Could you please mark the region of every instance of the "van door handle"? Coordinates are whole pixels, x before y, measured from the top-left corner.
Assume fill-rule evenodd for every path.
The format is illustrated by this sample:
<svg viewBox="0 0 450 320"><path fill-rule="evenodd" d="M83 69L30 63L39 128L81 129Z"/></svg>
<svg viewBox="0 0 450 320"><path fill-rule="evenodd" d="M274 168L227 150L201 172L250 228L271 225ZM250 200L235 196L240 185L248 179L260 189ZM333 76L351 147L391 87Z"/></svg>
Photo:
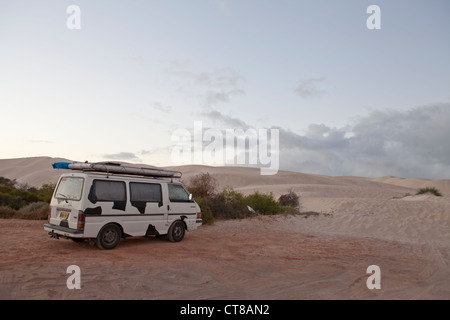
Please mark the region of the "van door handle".
<svg viewBox="0 0 450 320"><path fill-rule="evenodd" d="M170 210L170 205L167 205L167 210Z"/></svg>

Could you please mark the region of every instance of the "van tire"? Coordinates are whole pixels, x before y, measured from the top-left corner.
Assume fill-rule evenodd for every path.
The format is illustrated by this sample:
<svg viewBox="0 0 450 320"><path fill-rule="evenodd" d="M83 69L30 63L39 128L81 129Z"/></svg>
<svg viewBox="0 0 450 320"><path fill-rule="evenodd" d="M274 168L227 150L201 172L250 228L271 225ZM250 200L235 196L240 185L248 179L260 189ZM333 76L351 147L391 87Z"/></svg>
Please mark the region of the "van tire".
<svg viewBox="0 0 450 320"><path fill-rule="evenodd" d="M176 220L178 221L173 222L169 229L168 234L168 239L172 242L177 242L181 241L184 237L185 233L185 223L180 220Z"/></svg>
<svg viewBox="0 0 450 320"><path fill-rule="evenodd" d="M115 224L106 224L100 231L96 239L96 243L99 248L102 249L107 250L115 248L120 242L122 235L122 234L121 230L119 226Z"/></svg>

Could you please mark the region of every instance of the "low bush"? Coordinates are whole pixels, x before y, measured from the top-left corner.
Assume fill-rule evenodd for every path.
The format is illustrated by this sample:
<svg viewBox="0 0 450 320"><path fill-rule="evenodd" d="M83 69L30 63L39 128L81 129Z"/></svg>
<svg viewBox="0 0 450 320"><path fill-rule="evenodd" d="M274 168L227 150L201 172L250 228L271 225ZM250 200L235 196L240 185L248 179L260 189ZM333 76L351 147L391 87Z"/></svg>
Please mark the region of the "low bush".
<svg viewBox="0 0 450 320"><path fill-rule="evenodd" d="M205 224L213 223L214 219L239 219L257 215L271 215L289 212L290 213L297 213L299 205L299 197L292 190L286 195L281 196L277 202L272 193L266 194L258 192L246 196L230 187L226 187L221 191L217 193L217 181L208 173L201 173L195 176L186 184L189 191L193 194L194 198L202 210L202 218Z"/></svg>
<svg viewBox="0 0 450 320"><path fill-rule="evenodd" d="M29 217L29 219L40 219L45 216L46 219L47 214L44 209L46 202L48 211L48 205L51 200L55 185L51 184L45 184L39 188L31 187L25 183L18 184L15 179L11 180L0 176L0 218L21 217ZM22 211L23 208L26 211Z"/></svg>
<svg viewBox="0 0 450 320"><path fill-rule="evenodd" d="M48 217L49 207L49 203L45 202L35 202L27 205L19 209L15 215L14 214L14 218L23 219L42 220L46 220Z"/></svg>
<svg viewBox="0 0 450 320"><path fill-rule="evenodd" d="M275 200L273 195L271 192L268 194L259 193L257 190L256 192L248 196L247 197L247 202L250 207L260 214L265 215L272 215L287 212L286 208L280 203Z"/></svg>
<svg viewBox="0 0 450 320"><path fill-rule="evenodd" d="M17 211L11 208L12 207L4 206L0 206L0 218L5 219L13 218Z"/></svg>
<svg viewBox="0 0 450 320"><path fill-rule="evenodd" d="M38 195L25 191L6 186L0 186L0 205L8 206L16 210L17 210L29 203L39 201Z"/></svg>
<svg viewBox="0 0 450 320"><path fill-rule="evenodd" d="M207 198L200 197L196 197L195 200L199 206L201 210L201 216L204 224L212 224L214 220L213 212L212 211Z"/></svg>
<svg viewBox="0 0 450 320"><path fill-rule="evenodd" d="M38 190L37 188L37 194L41 202L45 202L50 203L54 191L56 186L55 184L43 184ZM31 188L31 190L34 189L36 190L35 188ZM29 191L31 192L32 191L28 190Z"/></svg>
<svg viewBox="0 0 450 320"><path fill-rule="evenodd" d="M227 187L219 193L214 195L211 199L211 205L214 217L228 219L232 219L243 218L256 214L248 208L248 199L241 193L229 187Z"/></svg>
<svg viewBox="0 0 450 320"><path fill-rule="evenodd" d="M15 188L15 187L17 184L16 179L11 180L7 178L1 177L0 178L0 185L9 186L7 187Z"/></svg>
<svg viewBox="0 0 450 320"><path fill-rule="evenodd" d="M40 220L46 220L48 216L49 207L49 203L45 202L35 202L24 206L18 210L15 210L10 207L4 206L0 206L0 218L7 219L17 219Z"/></svg>
<svg viewBox="0 0 450 320"><path fill-rule="evenodd" d="M218 182L208 173L201 173L191 178L187 186L188 190L192 193L193 197L198 197L207 198L212 196L215 194Z"/></svg>
<svg viewBox="0 0 450 320"><path fill-rule="evenodd" d="M278 200L279 203L284 206L290 206L294 208L298 208L299 210L300 205L299 201L299 197L291 188L287 194L285 194L281 195Z"/></svg>
<svg viewBox="0 0 450 320"><path fill-rule="evenodd" d="M417 193L415 194L417 195L421 194L430 193L436 196L442 196L442 194L434 187L425 187L427 188L423 188L419 189Z"/></svg>

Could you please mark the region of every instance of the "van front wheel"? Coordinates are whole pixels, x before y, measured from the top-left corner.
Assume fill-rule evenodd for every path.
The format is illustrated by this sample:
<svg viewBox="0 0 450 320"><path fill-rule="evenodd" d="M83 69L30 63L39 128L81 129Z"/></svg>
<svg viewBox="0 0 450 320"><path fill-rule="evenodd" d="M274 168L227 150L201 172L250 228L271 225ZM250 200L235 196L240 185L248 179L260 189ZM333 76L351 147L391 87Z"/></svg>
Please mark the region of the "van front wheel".
<svg viewBox="0 0 450 320"><path fill-rule="evenodd" d="M119 227L115 224L108 224L101 229L96 240L97 245L100 249L104 249L106 250L115 248L119 243L121 239L121 231Z"/></svg>
<svg viewBox="0 0 450 320"><path fill-rule="evenodd" d="M184 237L185 231L185 226L183 222L179 220L178 220L174 222L169 229L168 233L168 237L171 242L177 242L181 241Z"/></svg>

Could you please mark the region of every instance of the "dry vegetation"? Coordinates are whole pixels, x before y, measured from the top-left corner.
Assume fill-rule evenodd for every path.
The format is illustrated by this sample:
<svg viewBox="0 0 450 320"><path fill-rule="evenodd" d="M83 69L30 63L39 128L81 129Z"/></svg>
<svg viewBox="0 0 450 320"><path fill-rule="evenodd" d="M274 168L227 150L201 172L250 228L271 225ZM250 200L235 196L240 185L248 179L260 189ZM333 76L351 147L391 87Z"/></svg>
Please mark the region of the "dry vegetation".
<svg viewBox="0 0 450 320"><path fill-rule="evenodd" d="M208 173L200 173L190 179L187 185L188 190L192 193L196 201L202 209L202 216L204 223L208 224L213 222L216 219L233 219L249 217L257 215L274 215L284 213L299 213L299 196L290 190L288 194L281 195L276 201L272 193L262 193L257 191L247 196L240 192L230 187L226 187L220 191L216 189L218 184L215 178Z"/></svg>
<svg viewBox="0 0 450 320"><path fill-rule="evenodd" d="M49 207L49 203L51 199L55 185L45 184L39 188L31 187L26 184L18 184L15 180L11 180L0 176L0 218L9 218L41 220L47 219Z"/></svg>

